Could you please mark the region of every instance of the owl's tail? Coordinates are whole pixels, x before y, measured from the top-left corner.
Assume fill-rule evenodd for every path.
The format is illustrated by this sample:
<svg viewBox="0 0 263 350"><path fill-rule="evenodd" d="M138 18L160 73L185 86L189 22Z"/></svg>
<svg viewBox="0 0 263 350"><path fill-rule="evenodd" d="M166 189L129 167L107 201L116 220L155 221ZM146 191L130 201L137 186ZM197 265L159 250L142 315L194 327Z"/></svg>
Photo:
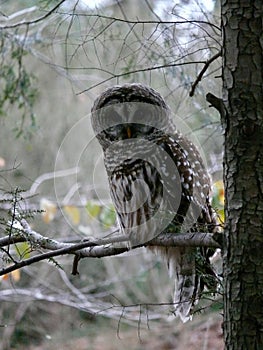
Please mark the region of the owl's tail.
<svg viewBox="0 0 263 350"><path fill-rule="evenodd" d="M205 285L209 293L215 293L218 285L218 278L210 262L210 258L214 252L208 248L178 247L159 247L148 248L156 254L161 256L167 263L169 271L170 277L175 280L175 286L173 302L174 302L174 312L175 316L179 316L182 321L186 322L192 318L193 308L198 302Z"/></svg>
<svg viewBox="0 0 263 350"><path fill-rule="evenodd" d="M199 277L196 271L195 254L195 249L187 247L175 247L171 248L168 248L165 254L165 260L167 260L170 276L170 277L175 279L174 299L173 299L175 308L174 311L175 316L179 316L183 322L186 322L192 318L192 311L194 306L198 301L200 294L200 275Z"/></svg>
<svg viewBox="0 0 263 350"><path fill-rule="evenodd" d="M175 279L175 286L173 302L175 307L174 312L175 316L179 316L183 322L186 322L192 318L191 314L194 306L198 301L201 290L200 285L200 278L196 272L195 253L195 249L190 247L155 247L150 250L154 250L155 253L161 255L164 260L168 263L169 273L171 278Z"/></svg>

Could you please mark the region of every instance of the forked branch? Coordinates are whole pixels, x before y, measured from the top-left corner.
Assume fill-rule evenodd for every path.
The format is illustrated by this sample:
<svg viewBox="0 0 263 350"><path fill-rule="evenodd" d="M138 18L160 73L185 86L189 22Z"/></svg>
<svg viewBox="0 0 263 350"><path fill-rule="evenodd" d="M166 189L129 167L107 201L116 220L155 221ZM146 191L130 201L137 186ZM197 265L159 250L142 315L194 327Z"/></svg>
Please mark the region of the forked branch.
<svg viewBox="0 0 263 350"><path fill-rule="evenodd" d="M129 239L124 236L119 234L109 238L89 240L76 243L67 243L58 241L42 235L32 230L26 220L22 219L16 226L16 231L15 235L10 235L0 239L0 249L18 242L28 242L34 248L50 250L48 252L42 253L15 263L7 267L0 270L0 276L9 273L13 271L40 261L47 260L59 256L67 254L73 254L77 257L74 261L73 272L75 275L77 272L77 263L79 259L87 257L94 258L100 258L108 256L118 255L126 252L130 250L145 246L191 246L195 247L202 246L220 248L220 244L217 239L210 233L204 233L200 232L180 234L162 234L150 241L134 247L129 247L128 243Z"/></svg>

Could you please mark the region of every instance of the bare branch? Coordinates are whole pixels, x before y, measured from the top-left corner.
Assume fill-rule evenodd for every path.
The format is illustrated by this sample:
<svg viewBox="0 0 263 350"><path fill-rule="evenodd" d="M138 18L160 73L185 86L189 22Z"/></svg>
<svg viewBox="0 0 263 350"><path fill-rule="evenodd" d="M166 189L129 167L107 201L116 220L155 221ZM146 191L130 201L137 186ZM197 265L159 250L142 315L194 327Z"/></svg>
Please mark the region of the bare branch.
<svg viewBox="0 0 263 350"><path fill-rule="evenodd" d="M124 77L132 74L151 71L158 70L165 68L180 66L183 66L197 64L204 64L207 62L205 61L192 61L194 62L169 63L161 65L148 67L129 71L127 72L117 74L111 73L113 72L106 71L100 68L99 69L95 67L91 68L87 68L86 70L91 69L97 69L106 73L111 74L111 77L104 79L100 82L91 86L88 88L76 94L78 95L89 91L96 87L97 87L105 83L114 79Z"/></svg>
<svg viewBox="0 0 263 350"><path fill-rule="evenodd" d="M22 230L20 234L18 233L16 239L20 241L23 240L31 243L39 248L49 249L49 252L43 253L15 263L7 268L0 270L0 276L37 262L53 258L53 257L68 254L77 254L78 259L74 261L74 272L77 273L77 264L79 259L86 257L99 258L109 256L122 254L130 249L135 249L144 246L191 246L195 247L202 246L206 246L220 248L220 244L214 239L212 233L203 233L199 232L180 234L166 234L162 233L151 241L141 245L130 248L127 245L123 246L123 243L129 241L128 237L121 235L109 238L89 241L85 241L75 244L60 242L57 241L44 236L32 230L24 218L20 222ZM0 243L1 248L6 243L10 244L14 243L13 237L8 237L1 238Z"/></svg>
<svg viewBox="0 0 263 350"><path fill-rule="evenodd" d="M153 306L156 311L147 314L147 321L159 319L164 317L164 313L158 312L158 309L162 310L162 309L173 306L173 303L143 303L124 305L117 299L118 303L112 304L112 302L107 302L100 300L99 304L92 294L81 295L79 293L73 293L69 296L62 292L57 294L53 292L47 293L43 293L43 288L36 287L34 288L29 288L25 289L21 288L17 288L5 289L0 291L0 297L1 301L11 301L15 303L21 303L21 300L32 301L39 301L41 300L59 304L80 310L84 310L89 313L91 317L98 315L102 315L118 321L120 329L120 322L134 325L134 322L138 323L138 314L134 311L138 310L141 311L143 307L148 309ZM148 323L145 327L148 328Z"/></svg>
<svg viewBox="0 0 263 350"><path fill-rule="evenodd" d="M4 14L4 19L7 21L13 20L15 18L20 16L25 15L31 12L33 12L37 10L37 6L31 6L33 7L26 8L18 11L12 14L7 16L5 15ZM2 12L1 13L3 16Z"/></svg>
<svg viewBox="0 0 263 350"><path fill-rule="evenodd" d="M10 25L6 25L0 26L0 29L7 29L16 28L23 25L27 26L33 24L35 24L44 20L48 17L60 7L62 3L63 3L67 0L61 0L60 2L44 15L40 17L30 21L26 21L26 20L16 23Z"/></svg>
<svg viewBox="0 0 263 350"><path fill-rule="evenodd" d="M210 233L195 232L193 233L187 233L175 234L171 233L167 234L162 234L147 243L148 246L156 246L154 245L163 246L180 246L185 247L189 246L194 247L206 246L209 247L220 248L220 244L215 239L214 235Z"/></svg>
<svg viewBox="0 0 263 350"><path fill-rule="evenodd" d="M220 51L208 60L205 62L204 66L198 75L195 81L192 85L191 90L189 94L189 95L191 98L194 94L196 88L198 84L201 80L204 74L207 70L211 63L217 59L218 57L222 56L222 51Z"/></svg>
<svg viewBox="0 0 263 350"><path fill-rule="evenodd" d="M94 17L108 20L116 22L121 22L129 24L136 24L134 25L141 24L157 24L155 25L164 24L169 24L173 25L182 24L198 24L196 25L204 24L212 27L216 29L221 32L221 28L216 25L215 24L208 21L196 20L188 20L172 21L152 20L130 20L127 18L122 18L97 14L77 13L75 13L71 15L73 15L79 17L83 17L81 16L88 17ZM64 13L58 12L61 14L66 15L70 15L68 13Z"/></svg>
<svg viewBox="0 0 263 350"><path fill-rule="evenodd" d="M74 167L69 169L61 170L48 173L45 173L41 175L35 180L30 189L26 194L31 195L35 194L37 189L43 182L48 180L53 179L60 177L65 177L71 175L75 175L79 172L79 168L78 167Z"/></svg>

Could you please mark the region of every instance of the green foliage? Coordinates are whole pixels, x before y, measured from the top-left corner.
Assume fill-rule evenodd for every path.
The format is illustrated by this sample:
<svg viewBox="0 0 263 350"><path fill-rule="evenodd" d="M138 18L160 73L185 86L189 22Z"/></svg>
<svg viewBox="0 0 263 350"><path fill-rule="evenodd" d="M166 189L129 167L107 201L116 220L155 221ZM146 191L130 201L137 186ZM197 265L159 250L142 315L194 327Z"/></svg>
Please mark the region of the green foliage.
<svg viewBox="0 0 263 350"><path fill-rule="evenodd" d="M103 207L99 217L102 224L105 228L109 228L115 224L116 220L116 213L114 209L113 205L111 205Z"/></svg>
<svg viewBox="0 0 263 350"><path fill-rule="evenodd" d="M27 242L21 242L23 243L18 243L15 245L15 249L18 257L20 260L24 259L28 259L30 257L31 247L29 243Z"/></svg>
<svg viewBox="0 0 263 350"><path fill-rule="evenodd" d="M213 184L213 190L212 205L215 209L218 216L219 222L223 225L225 220L224 215L224 188L223 181L221 180Z"/></svg>
<svg viewBox="0 0 263 350"><path fill-rule="evenodd" d="M101 210L101 206L96 203L92 202L94 201L88 200L86 204L86 209L88 213L88 214L91 218L95 218L99 215Z"/></svg>
<svg viewBox="0 0 263 350"><path fill-rule="evenodd" d="M2 87L0 91L0 116L8 116L10 112L10 107L15 107L21 116L19 123L14 128L14 130L16 137L20 137L21 135L28 136L35 130L36 125L33 107L37 97L37 90L34 85L36 79L34 75L27 71L23 62L23 58L26 54L26 52L23 48L23 44L19 40L15 40L15 34L11 39L7 32L0 34L0 49L1 53L0 72L0 84ZM26 123L30 125L26 128Z"/></svg>
<svg viewBox="0 0 263 350"><path fill-rule="evenodd" d="M26 205L27 201L23 196L25 191L17 187L13 190L9 192L4 193L0 192L0 208L2 209L0 212L0 226L3 230L10 238L14 237L15 238L20 231L19 222L18 224L17 219L32 219L41 212L38 210L25 210ZM29 258L33 247L29 242L16 243L16 244L8 249L8 251L2 250L2 254L1 258L3 263L2 268L6 265L15 261Z"/></svg>
<svg viewBox="0 0 263 350"><path fill-rule="evenodd" d="M95 202L91 200L88 200L85 208L86 208L89 218L93 219L97 219L100 224L105 228L107 229L113 226L116 222L116 213L114 208L112 204L111 204L107 206L101 206Z"/></svg>

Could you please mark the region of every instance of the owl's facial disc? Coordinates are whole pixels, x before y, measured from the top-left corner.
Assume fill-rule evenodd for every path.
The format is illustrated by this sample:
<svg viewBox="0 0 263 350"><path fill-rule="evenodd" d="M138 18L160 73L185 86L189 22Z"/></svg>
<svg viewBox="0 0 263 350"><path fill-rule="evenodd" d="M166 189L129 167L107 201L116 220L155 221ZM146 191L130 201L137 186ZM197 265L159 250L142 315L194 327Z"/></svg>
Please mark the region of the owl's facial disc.
<svg viewBox="0 0 263 350"><path fill-rule="evenodd" d="M153 133L156 128L155 122L156 118L156 107L150 104L144 103L133 102L127 103L117 103L112 100L104 110L100 116L100 126L104 125L103 134L111 141L117 141L136 138L146 138Z"/></svg>
<svg viewBox="0 0 263 350"><path fill-rule="evenodd" d="M92 110L92 125L98 139L104 150L108 148L113 143L117 141L122 141L132 139L142 139L151 141L156 135L161 133L167 128L168 122L168 110L157 105L149 103L133 101L131 102L117 102L115 98L109 101L101 107Z"/></svg>

